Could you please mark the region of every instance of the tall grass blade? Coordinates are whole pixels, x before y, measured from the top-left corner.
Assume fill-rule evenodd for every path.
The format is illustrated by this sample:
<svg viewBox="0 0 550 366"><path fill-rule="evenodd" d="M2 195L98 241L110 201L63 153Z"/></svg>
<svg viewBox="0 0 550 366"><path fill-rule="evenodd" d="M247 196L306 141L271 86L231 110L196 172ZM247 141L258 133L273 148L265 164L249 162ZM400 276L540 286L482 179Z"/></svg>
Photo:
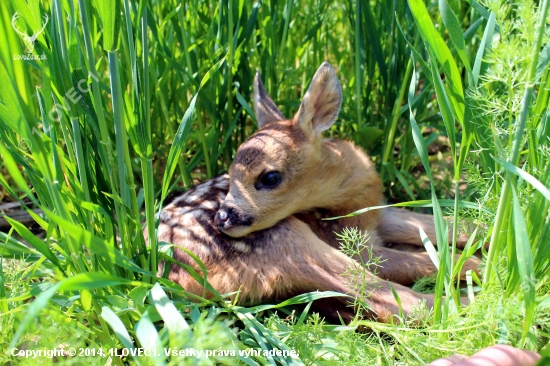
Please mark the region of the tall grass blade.
<svg viewBox="0 0 550 366"><path fill-rule="evenodd" d="M523 323L522 342L524 342L534 317L534 312L536 303L535 294L535 280L532 255L525 221L515 188L512 187L513 205L513 217L515 241L517 259L517 263L521 280L521 287L523 291L525 310L525 318Z"/></svg>

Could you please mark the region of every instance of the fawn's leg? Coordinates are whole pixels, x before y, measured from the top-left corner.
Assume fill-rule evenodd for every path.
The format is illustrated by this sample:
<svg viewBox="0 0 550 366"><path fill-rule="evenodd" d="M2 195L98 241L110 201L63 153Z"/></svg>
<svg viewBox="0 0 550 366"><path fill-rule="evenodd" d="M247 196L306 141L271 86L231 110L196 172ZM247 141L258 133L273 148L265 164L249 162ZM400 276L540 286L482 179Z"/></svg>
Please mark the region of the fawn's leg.
<svg viewBox="0 0 550 366"><path fill-rule="evenodd" d="M353 283L357 285L364 284L366 289L364 296L373 310L364 316L381 321L388 321L394 314L399 314L399 308L390 288L390 283L359 267L358 263L318 238L305 223L291 216L273 229L281 240L268 240L268 245L264 246L260 256L251 256L245 268L254 273L258 271L271 271L275 274L263 277L272 279L262 287L283 295L315 291L334 291L347 293L351 296L360 296ZM395 283L391 284L401 299L403 314L410 314L413 310L422 300L426 300L427 306L433 306L433 296L419 294L405 287ZM345 298L332 299L333 303L322 309L323 314L333 317L338 311L348 322L353 315ZM348 276L350 269L354 269L354 273ZM257 247L262 247L256 243Z"/></svg>
<svg viewBox="0 0 550 366"><path fill-rule="evenodd" d="M388 243L405 243L423 246L417 226L421 226L434 245L437 243L433 216L416 213L400 209L389 208L382 211L375 241L380 241ZM373 256L380 256L384 261L378 271L380 277L403 284L410 284L419 278L429 276L438 271L426 252L413 253L400 251L375 245L373 249ZM467 260L462 269L460 278L465 280L465 273L469 270L475 270L479 264L479 259L471 257ZM457 246L463 249L468 239L468 235L462 235L457 238ZM458 260L458 254L454 260Z"/></svg>
<svg viewBox="0 0 550 366"><path fill-rule="evenodd" d="M311 213L303 213L296 215L301 221L305 222L315 235L335 249L339 249L341 244L334 232L339 233L347 226L358 226L367 232L369 238L368 242L372 249L372 258L381 257L380 267L372 267L372 271L376 270L378 275L384 279L406 285L411 284L419 278L429 276L438 271L422 245L418 231L418 227L409 222L406 233L408 237L402 234L404 230L400 229L396 232L390 231L389 227L396 224L387 219L393 217L390 212L383 221L385 232L379 234L380 226L372 228L371 221L366 222L369 226L363 225L353 219L363 218L362 214L356 217L331 221L321 221ZM390 242L407 245L406 243L416 240L420 243L413 247L420 251L414 252L406 252L384 247L384 243ZM471 258L465 264L461 273L461 278L465 280L465 272L470 269L475 269L478 265L477 259ZM426 230L428 231L432 228L432 236L436 236L433 227L433 216L416 214L419 218L427 220ZM415 213L396 209L394 214L398 215L405 213L407 218L411 217L415 218ZM369 261L368 251L364 250L361 254L365 263ZM400 219L396 222L404 221Z"/></svg>
<svg viewBox="0 0 550 366"><path fill-rule="evenodd" d="M376 270L378 277L404 285L408 285L413 283L420 278L429 276L437 273L437 269L429 257L427 252L406 252L380 246L372 246L372 253L373 257L380 257L381 261L380 266L371 268L372 271ZM470 258L465 262L461 272L461 279L466 279L466 271L471 270L475 270L479 264L478 258ZM458 260L459 256L458 254L455 259Z"/></svg>
<svg viewBox="0 0 550 366"><path fill-rule="evenodd" d="M404 243L413 244L419 246L423 246L418 227L421 226L434 246L437 243L435 229L434 219L432 215L421 214L402 209L392 208L387 208L382 210L380 217L380 222L377 231L383 242L388 243ZM457 248L463 248L466 244L469 236L464 234L457 237ZM450 240L452 240L451 233L450 234Z"/></svg>

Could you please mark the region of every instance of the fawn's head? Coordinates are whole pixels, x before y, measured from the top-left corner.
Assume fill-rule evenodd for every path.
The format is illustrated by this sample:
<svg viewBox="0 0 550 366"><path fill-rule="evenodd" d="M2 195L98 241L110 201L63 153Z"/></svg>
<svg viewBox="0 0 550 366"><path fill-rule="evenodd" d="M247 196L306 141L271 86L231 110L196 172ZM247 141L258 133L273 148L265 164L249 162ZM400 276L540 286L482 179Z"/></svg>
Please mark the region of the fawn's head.
<svg viewBox="0 0 550 366"><path fill-rule="evenodd" d="M328 129L334 122L340 109L342 96L341 88L333 68L325 61L316 72L296 115L291 119L285 119L265 90L258 72L254 81L253 104L259 128L238 150L236 157L229 170L230 180L230 189L215 218L216 224L220 230L233 237L240 237L252 232L270 227L279 221L294 213L316 207L335 187L330 187L330 172L326 169L323 153L324 146L321 132Z"/></svg>

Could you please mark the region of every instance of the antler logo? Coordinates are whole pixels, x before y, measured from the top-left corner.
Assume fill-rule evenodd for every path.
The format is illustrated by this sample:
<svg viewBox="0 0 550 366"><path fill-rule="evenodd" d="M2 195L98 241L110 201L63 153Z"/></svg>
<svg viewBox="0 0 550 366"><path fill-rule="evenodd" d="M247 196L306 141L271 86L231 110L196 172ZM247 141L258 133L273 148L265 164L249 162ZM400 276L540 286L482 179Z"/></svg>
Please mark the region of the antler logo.
<svg viewBox="0 0 550 366"><path fill-rule="evenodd" d="M30 36L27 33L20 30L17 25L16 22L19 16L18 11L13 15L11 24L13 28L18 34L22 36L26 47L27 54L31 54L34 50L35 42L37 38L44 30L50 18L46 15L44 15L44 23L41 29Z"/></svg>

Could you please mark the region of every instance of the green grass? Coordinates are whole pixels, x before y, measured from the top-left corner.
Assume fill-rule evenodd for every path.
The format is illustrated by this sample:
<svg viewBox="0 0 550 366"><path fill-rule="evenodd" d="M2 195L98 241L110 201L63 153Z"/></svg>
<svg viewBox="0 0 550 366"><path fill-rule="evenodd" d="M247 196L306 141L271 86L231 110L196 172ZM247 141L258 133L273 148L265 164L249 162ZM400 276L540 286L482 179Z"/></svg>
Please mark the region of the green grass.
<svg viewBox="0 0 550 366"><path fill-rule="evenodd" d="M275 2L119 1L14 0L0 3L0 171L0 198L24 202L24 208L41 207L45 214L34 218L45 235L39 237L16 221L10 233L0 233L2 268L0 275L0 345L3 350L85 347L105 350L140 347L235 351L236 356L184 360L189 363L305 364L420 364L454 353L470 354L490 344L506 343L550 354L550 245L550 108L550 61L548 1L436 1ZM254 72L259 68L268 91L287 117L295 112L316 68L326 59L336 67L345 97L339 119L327 135L351 139L367 151L379 167L390 203L421 200L436 214L440 271L435 279L417 284L422 290L432 287L440 304L433 314L419 316L424 326L378 324L360 319L351 326L326 324L315 315L306 318L297 304L309 302L320 294L300 296L286 303L252 308L237 307L223 298L190 300L184 288L156 276L157 264L171 249L154 238L155 216L168 194L226 171L238 146L256 129L249 100ZM490 241L490 250L484 253L484 275L473 277L464 291L455 281L462 261L450 261L457 250L453 240L446 246L447 229L457 235L459 226L445 222L442 214L472 222L476 234L462 258ZM39 30L47 13L49 24L35 42L35 60L16 60L13 55L26 55L25 46L10 24L17 10L19 30ZM178 364L182 357L112 357L112 364ZM238 350L296 350L301 359L266 355L239 358ZM105 363L106 357L59 357L61 364ZM464 310L456 306L462 291L475 292L475 301ZM0 362L36 364L36 360L16 358L3 351ZM152 239L147 248L141 235L144 227ZM371 332L356 332L356 326L366 326Z"/></svg>

